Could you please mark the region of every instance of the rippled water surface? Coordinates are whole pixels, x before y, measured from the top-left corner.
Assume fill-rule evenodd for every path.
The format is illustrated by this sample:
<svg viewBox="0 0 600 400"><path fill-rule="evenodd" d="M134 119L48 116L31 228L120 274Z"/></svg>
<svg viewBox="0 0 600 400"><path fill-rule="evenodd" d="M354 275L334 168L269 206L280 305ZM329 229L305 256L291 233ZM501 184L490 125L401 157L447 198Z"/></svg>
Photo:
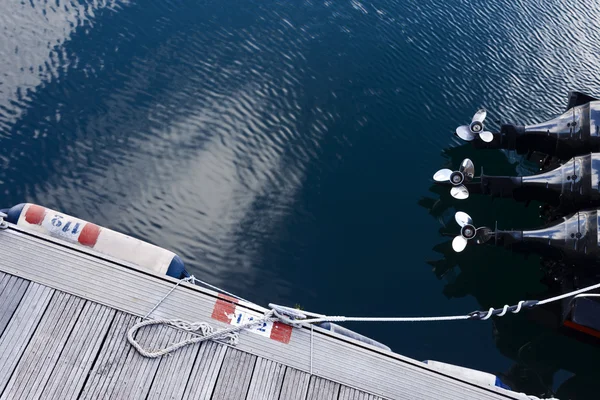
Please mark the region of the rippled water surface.
<svg viewBox="0 0 600 400"><path fill-rule="evenodd" d="M543 294L538 261L490 248L473 248L458 256L451 254L450 242L438 232L450 220L456 206L471 213L479 224L538 225L536 208L475 197L459 205L448 196L431 190L431 175L440 167L453 165L468 155L489 173L514 173L522 168L519 157L475 151L452 138L453 128L467 121L478 106L486 106L494 119L528 122L545 120L561 111L570 88L599 94L600 5L593 1L457 1L359 0L321 1L248 0L48 1L0 1L0 165L0 186L4 207L24 201L36 202L150 241L179 253L195 275L259 303L275 302L338 315L453 315ZM556 390L561 397L595 398L598 348L574 342L520 315L492 322L349 325L391 346L397 352L419 359L435 359L506 375L516 388L536 395Z"/></svg>

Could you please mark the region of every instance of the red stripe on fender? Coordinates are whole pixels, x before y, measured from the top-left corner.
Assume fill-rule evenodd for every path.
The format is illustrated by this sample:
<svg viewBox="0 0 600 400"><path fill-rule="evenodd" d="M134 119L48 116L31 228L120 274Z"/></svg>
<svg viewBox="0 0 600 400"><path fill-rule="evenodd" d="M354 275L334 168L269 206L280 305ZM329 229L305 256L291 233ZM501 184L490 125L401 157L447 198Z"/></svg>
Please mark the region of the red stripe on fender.
<svg viewBox="0 0 600 400"><path fill-rule="evenodd" d="M46 210L45 208L38 205L30 204L25 215L25 219L29 224L40 225L44 219Z"/></svg>
<svg viewBox="0 0 600 400"><path fill-rule="evenodd" d="M93 247L96 243L101 230L101 228L94 224L90 223L86 223L81 232L78 238L78 242L84 246Z"/></svg>
<svg viewBox="0 0 600 400"><path fill-rule="evenodd" d="M278 341L287 345L290 341L293 328L291 326L284 324L280 322L274 322L273 325L270 336L271 339Z"/></svg>
<svg viewBox="0 0 600 400"><path fill-rule="evenodd" d="M212 318L225 323L230 324L232 319L235 312L235 308L238 301L234 298L225 295L219 294L212 313L211 318Z"/></svg>

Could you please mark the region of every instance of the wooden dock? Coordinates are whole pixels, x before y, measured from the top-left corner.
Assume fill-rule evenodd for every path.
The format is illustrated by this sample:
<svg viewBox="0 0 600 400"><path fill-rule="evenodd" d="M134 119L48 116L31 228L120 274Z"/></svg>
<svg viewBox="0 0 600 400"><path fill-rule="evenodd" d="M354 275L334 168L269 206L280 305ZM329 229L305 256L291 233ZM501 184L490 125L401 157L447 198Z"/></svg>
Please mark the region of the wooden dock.
<svg viewBox="0 0 600 400"><path fill-rule="evenodd" d="M191 346L157 359L144 358L127 342L126 333L130 327L140 321L177 282L169 277L158 276L129 265L11 226L0 232L0 399L246 399L250 400L305 399L333 400L418 399L527 399L524 395L462 381L431 369L423 363L319 329L275 327L269 336L247 331L241 332L238 345L234 347L213 341ZM161 318L208 322L217 328L229 326L214 312L222 307L263 314L265 310L255 305L232 301L212 291L188 284L180 284L152 314L150 318ZM163 326L143 327L136 338L146 347L156 349L189 337L191 333Z"/></svg>

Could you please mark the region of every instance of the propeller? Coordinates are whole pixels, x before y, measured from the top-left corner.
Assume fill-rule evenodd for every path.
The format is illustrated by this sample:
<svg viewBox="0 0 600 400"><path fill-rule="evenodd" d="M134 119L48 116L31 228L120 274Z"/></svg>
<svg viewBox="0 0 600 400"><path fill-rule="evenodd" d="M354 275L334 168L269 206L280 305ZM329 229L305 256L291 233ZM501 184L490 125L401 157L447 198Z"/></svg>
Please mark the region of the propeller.
<svg viewBox="0 0 600 400"><path fill-rule="evenodd" d="M459 126L456 130L456 134L462 139L468 141L472 141L478 136L485 142L491 142L494 138L492 133L484 130L484 125L483 123L487 115L486 109L479 109L472 118L472 122L468 125L463 125Z"/></svg>
<svg viewBox="0 0 600 400"><path fill-rule="evenodd" d="M458 171L453 171L449 169L441 169L434 174L433 179L438 182L450 182L453 186L450 191L452 196L457 199L465 199L469 197L469 192L467 188L463 183L473 180L475 168L473 162L467 158L462 161Z"/></svg>
<svg viewBox="0 0 600 400"><path fill-rule="evenodd" d="M475 228L471 217L465 213L460 211L455 214L455 220L461 228L460 235L455 237L452 242L452 247L455 252L462 252L469 241L474 240L476 244L486 243L491 238L493 234L492 230L486 227Z"/></svg>

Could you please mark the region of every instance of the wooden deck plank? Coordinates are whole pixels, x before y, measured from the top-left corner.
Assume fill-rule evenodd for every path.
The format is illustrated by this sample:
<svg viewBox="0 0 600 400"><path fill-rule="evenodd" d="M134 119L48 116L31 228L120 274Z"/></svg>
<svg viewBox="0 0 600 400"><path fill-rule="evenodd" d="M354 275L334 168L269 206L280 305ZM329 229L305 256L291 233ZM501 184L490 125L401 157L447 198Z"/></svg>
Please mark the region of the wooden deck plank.
<svg viewBox="0 0 600 400"><path fill-rule="evenodd" d="M158 368L164 358L149 359L142 356L135 350L129 363L126 364L127 369L126 376L135 378L129 379L117 398L132 399L146 399ZM163 348L170 343L177 332L177 330L164 326L154 327L145 328L140 331L140 343L143 347L152 349Z"/></svg>
<svg viewBox="0 0 600 400"><path fill-rule="evenodd" d="M148 395L161 361L169 357L153 359L145 358L135 351L126 340L126 336L128 329L140 320L140 319L118 313L119 314L109 332L98 361L92 372L91 377L82 394L81 399L112 398L145 399ZM144 328L137 332L136 338L143 347L150 348L161 348L173 341L178 332L174 329L162 326L151 328Z"/></svg>
<svg viewBox="0 0 600 400"><path fill-rule="evenodd" d="M51 301L37 329L16 368L3 394L3 399L37 399L41 397L43 389L49 378L77 320L83 308L86 300L63 293L58 293Z"/></svg>
<svg viewBox="0 0 600 400"><path fill-rule="evenodd" d="M101 349L96 362L91 371L88 379L81 394L80 398L92 400L99 399L110 398L115 387L114 381L118 381L120 372L123 370L123 365L126 361L130 351L134 351L127 341L125 336L129 328L135 324L140 319L131 315L120 312L117 312L113 321L107 334L107 338Z"/></svg>
<svg viewBox="0 0 600 400"><path fill-rule="evenodd" d="M280 397L280 399L299 400L305 400L308 389L308 385L310 380L310 375L294 368L287 367L285 371Z"/></svg>
<svg viewBox="0 0 600 400"><path fill-rule="evenodd" d="M100 398L113 398L117 399L144 398L146 395L153 377L154 372L148 369L148 364L158 364L160 359L147 359L138 354L129 343L126 338L127 332L139 319L129 316L118 320L116 328L109 331L110 338L101 351L101 359L94 368L94 379L90 379L90 384L86 386L81 398L95 399ZM164 331L163 327L154 330L144 329L138 331L136 338L144 347L155 347L158 338Z"/></svg>
<svg viewBox="0 0 600 400"><path fill-rule="evenodd" d="M133 350L128 353L127 361L125 361L119 374L119 379L114 381L114 389L112 397L119 399L128 399L127 394L131 392L134 386L136 386L141 378L145 377L145 365L137 352ZM163 331L158 327L153 333L148 329L141 329L136 335L136 339L144 346L152 347L154 337Z"/></svg>
<svg viewBox="0 0 600 400"><path fill-rule="evenodd" d="M1 336L22 299L29 285L29 281L9 275L5 275L0 282L0 336Z"/></svg>
<svg viewBox="0 0 600 400"><path fill-rule="evenodd" d="M306 399L309 400L337 400L339 395L340 388L340 384L315 376L311 376L310 382Z"/></svg>
<svg viewBox="0 0 600 400"><path fill-rule="evenodd" d="M0 294L2 293L4 289L7 285L11 277L13 277L13 275L2 273L4 272L0 272Z"/></svg>
<svg viewBox="0 0 600 400"><path fill-rule="evenodd" d="M213 395L210 399L216 400L223 396L219 391L220 388L222 393L227 386L228 387L231 383L236 370L239 365L241 356L241 352L232 352L230 348L227 349L224 361L218 376L217 381ZM215 396L218 392L219 396Z"/></svg>
<svg viewBox="0 0 600 400"><path fill-rule="evenodd" d="M246 400L278 400L280 397L286 368L281 364L275 362L264 358L258 358L254 370L251 380L250 386Z"/></svg>
<svg viewBox="0 0 600 400"><path fill-rule="evenodd" d="M248 392L250 381L256 361L257 357L249 353L246 353L230 347L227 350L223 364L220 372L217 381L212 398L214 400L244 400Z"/></svg>
<svg viewBox="0 0 600 400"><path fill-rule="evenodd" d="M220 371L227 351L227 346L216 342L206 342L201 345L189 378L188 383L184 392L183 400L207 400L211 398Z"/></svg>
<svg viewBox="0 0 600 400"><path fill-rule="evenodd" d="M62 353L44 391L44 398L61 400L75 398L79 395L97 353L115 315L115 310L98 304L89 302L85 306L74 328L69 341Z"/></svg>
<svg viewBox="0 0 600 400"><path fill-rule="evenodd" d="M0 338L0 382L0 394L3 394L9 381L19 362L44 313L54 294L54 290L36 283L30 283L21 301L9 323Z"/></svg>
<svg viewBox="0 0 600 400"><path fill-rule="evenodd" d="M190 345L162 358L151 388L148 396L148 400L177 399L182 399L196 359L201 346L199 345ZM177 332L173 342L179 342L191 338L193 335L187 332Z"/></svg>
<svg viewBox="0 0 600 400"><path fill-rule="evenodd" d="M341 386L338 400L384 400L379 397L364 392L357 389L346 386Z"/></svg>

